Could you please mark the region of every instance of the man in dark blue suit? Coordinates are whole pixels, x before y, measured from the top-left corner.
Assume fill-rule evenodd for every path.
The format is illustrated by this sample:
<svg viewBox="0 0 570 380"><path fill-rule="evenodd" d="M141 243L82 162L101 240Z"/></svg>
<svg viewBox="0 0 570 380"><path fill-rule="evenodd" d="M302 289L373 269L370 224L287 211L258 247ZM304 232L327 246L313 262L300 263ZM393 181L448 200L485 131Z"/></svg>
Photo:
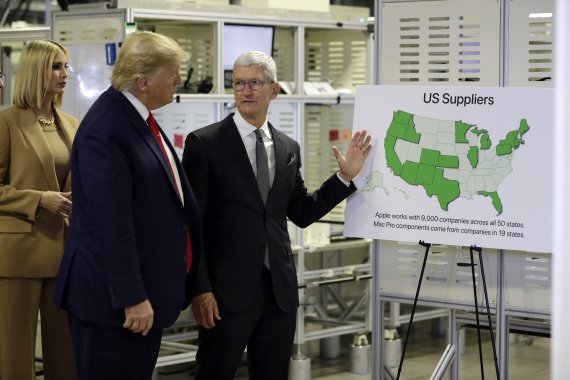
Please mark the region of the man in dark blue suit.
<svg viewBox="0 0 570 380"><path fill-rule="evenodd" d="M83 119L73 145L71 160L72 174L73 214L67 243L60 270L55 302L68 312L77 365L79 379L150 380L158 355L163 328L171 325L191 300L194 274L202 249L196 200L173 148L153 119L151 111L171 102L181 79L179 73L181 62L188 56L174 40L158 34L147 32L137 32L128 36L123 43L113 70L111 87L100 96Z"/></svg>
<svg viewBox="0 0 570 380"><path fill-rule="evenodd" d="M336 205L356 190L351 181L359 172L371 148L370 138L365 131L355 133L344 156L337 148L332 148L340 168L317 190L309 194L301 175L301 158L299 144L273 127L266 119L269 105L279 92L276 65L272 58L260 52L248 52L239 57L234 64L233 79L234 98L238 111L219 122L193 132L187 137L183 159L183 165L197 197L201 214L204 249L203 259L198 264L196 294L192 301L192 312L201 326L199 349L197 355L198 369L197 380L232 380L246 345L250 380L287 380L295 327L296 311L299 303L295 265L287 229L287 218L300 227L306 227L326 214Z"/></svg>

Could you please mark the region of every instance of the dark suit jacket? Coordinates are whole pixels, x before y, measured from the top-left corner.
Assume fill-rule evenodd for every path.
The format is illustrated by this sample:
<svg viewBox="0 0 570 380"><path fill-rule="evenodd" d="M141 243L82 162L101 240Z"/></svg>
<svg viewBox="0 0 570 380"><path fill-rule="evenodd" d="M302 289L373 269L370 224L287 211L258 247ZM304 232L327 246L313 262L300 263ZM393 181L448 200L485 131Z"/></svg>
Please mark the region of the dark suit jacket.
<svg viewBox="0 0 570 380"><path fill-rule="evenodd" d="M80 319L120 327L124 321L124 307L140 303L148 298L154 310L154 327L165 327L173 324L181 310L188 305L193 271L186 276L186 234L189 227L194 255L193 268L200 260L201 245L196 201L171 144L164 137L165 148L172 151L180 175L185 202L183 206L176 192L174 181L166 160L145 121L123 94L109 87L96 101L83 119L73 145L71 161L73 180L72 186L73 206L69 235L61 266L56 295L56 303Z"/></svg>
<svg viewBox="0 0 570 380"><path fill-rule="evenodd" d="M183 161L183 165L198 200L202 222L204 250L203 260L199 263L196 293L213 291L222 312L239 312L248 308L254 300L264 266L263 261L267 242L269 250L272 283L278 305L284 311L290 311L298 307L298 292L295 265L287 229L287 218L300 227L306 227L323 216L355 190L354 184L348 187L334 175L324 182L320 189L311 194L306 189L300 172L301 164L299 143L269 125L274 142L276 167L274 180L266 204L263 204L254 173L243 143L231 114L224 120L193 132L186 139Z"/></svg>

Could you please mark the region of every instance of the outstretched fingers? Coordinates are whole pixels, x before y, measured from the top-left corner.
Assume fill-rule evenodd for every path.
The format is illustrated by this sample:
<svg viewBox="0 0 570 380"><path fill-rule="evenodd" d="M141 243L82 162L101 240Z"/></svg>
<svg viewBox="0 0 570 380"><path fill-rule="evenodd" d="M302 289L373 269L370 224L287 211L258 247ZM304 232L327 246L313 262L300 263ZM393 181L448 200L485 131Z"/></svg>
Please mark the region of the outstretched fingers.
<svg viewBox="0 0 570 380"><path fill-rule="evenodd" d="M367 134L367 130L363 130L361 131L357 131L354 133L353 140L355 140L355 144L357 148L363 151L369 151L371 146L370 144L371 140L371 136Z"/></svg>

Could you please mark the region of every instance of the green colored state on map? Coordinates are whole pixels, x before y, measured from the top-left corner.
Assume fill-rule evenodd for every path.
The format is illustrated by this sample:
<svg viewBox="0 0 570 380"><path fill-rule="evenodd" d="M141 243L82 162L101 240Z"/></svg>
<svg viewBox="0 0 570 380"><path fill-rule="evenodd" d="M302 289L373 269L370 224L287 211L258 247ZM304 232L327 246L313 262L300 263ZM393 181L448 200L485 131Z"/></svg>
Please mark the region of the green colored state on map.
<svg viewBox="0 0 570 380"><path fill-rule="evenodd" d="M420 135L416 132L414 128L412 115L405 112L399 111L394 113L392 121L387 132L384 145L385 145L386 157L389 166L396 175L400 175L403 169L403 165L395 151L395 145L398 140L402 140L417 144L419 143ZM392 154L388 154L388 152L392 152Z"/></svg>
<svg viewBox="0 0 570 380"><path fill-rule="evenodd" d="M493 207L499 214L503 212L503 206L498 191L499 184L512 172L512 163L513 154L524 142L523 137L530 129L526 119L521 119L518 128L507 132L504 138L500 139L493 150L492 141L488 131L460 120L434 120L399 110L394 112L384 140L385 155L387 164L393 174L399 177L408 184L414 186L421 186L429 197L435 196L442 210L447 211L452 202L460 197L471 199L476 195L490 198ZM426 141L422 141L422 133L428 133Z"/></svg>
<svg viewBox="0 0 570 380"><path fill-rule="evenodd" d="M497 192L490 192L480 191L479 194L480 195L484 196L489 197L492 199L492 203L495 209L500 215L502 212L503 208L502 203L499 197Z"/></svg>
<svg viewBox="0 0 570 380"><path fill-rule="evenodd" d="M522 119L519 126L518 130L509 131L504 139L500 140L496 148L496 152L498 156L512 153L514 149L518 149L520 145L524 143L522 137L530 128L527 123L525 119Z"/></svg>

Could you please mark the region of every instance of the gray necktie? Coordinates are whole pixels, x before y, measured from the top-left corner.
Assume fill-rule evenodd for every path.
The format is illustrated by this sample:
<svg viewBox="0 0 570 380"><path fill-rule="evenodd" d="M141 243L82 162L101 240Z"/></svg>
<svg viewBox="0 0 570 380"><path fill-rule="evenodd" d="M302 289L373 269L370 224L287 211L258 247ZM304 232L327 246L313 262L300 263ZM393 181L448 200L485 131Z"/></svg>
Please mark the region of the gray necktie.
<svg viewBox="0 0 570 380"><path fill-rule="evenodd" d="M264 204L266 203L270 187L269 182L269 175L268 158L266 149L263 141L262 132L259 128L255 130L256 138L256 151L257 173L257 180L262 199ZM270 267L268 253L268 247L266 247L264 259L264 265L269 269Z"/></svg>
<svg viewBox="0 0 570 380"><path fill-rule="evenodd" d="M256 138L256 150L257 172L257 180L262 199L264 204L266 203L270 187L269 182L269 175L268 158L266 149L263 141L262 132L259 128L255 130Z"/></svg>

